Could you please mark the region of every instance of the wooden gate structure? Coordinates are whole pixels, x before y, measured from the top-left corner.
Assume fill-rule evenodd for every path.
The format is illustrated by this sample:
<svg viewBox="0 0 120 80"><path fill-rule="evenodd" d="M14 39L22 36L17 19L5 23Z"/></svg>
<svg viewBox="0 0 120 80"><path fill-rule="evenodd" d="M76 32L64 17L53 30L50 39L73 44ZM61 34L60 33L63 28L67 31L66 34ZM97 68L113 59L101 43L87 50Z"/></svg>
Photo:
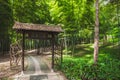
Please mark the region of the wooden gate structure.
<svg viewBox="0 0 120 80"><path fill-rule="evenodd" d="M14 30L16 30L16 32L22 34L22 50L21 55L22 59L21 57L22 61L21 59L22 68L23 72L24 70L24 62L25 48L25 39L31 39L46 40L50 40L52 53L52 64L51 62L52 66L52 69L54 69L54 65L55 61L54 62L55 58L55 54L56 50L55 49L57 48L55 43L55 39L57 38L59 33L63 32L63 31L60 26L53 26L41 24L35 24L25 23L15 22L15 23L13 27ZM60 52L61 58L61 62L62 60L62 47L61 50L61 54Z"/></svg>

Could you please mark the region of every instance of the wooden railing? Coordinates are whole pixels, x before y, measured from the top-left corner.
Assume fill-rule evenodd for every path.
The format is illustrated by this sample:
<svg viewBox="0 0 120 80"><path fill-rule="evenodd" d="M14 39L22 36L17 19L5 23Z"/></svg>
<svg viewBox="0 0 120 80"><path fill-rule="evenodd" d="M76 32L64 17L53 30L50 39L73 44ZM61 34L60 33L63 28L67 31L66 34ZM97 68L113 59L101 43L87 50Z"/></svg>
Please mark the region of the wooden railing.
<svg viewBox="0 0 120 80"><path fill-rule="evenodd" d="M55 46L55 50L54 53L55 53L54 56L55 56L54 59L55 62L54 63L55 65L57 65L57 66L62 65L58 63L61 63L62 62L62 46L59 45ZM59 64L59 65L58 64Z"/></svg>
<svg viewBox="0 0 120 80"><path fill-rule="evenodd" d="M22 51L22 47L18 44L20 43L13 43L15 44L11 44L10 47L10 53L9 51L10 57L10 66L11 68L19 65L20 59L21 61L22 53L21 55Z"/></svg>

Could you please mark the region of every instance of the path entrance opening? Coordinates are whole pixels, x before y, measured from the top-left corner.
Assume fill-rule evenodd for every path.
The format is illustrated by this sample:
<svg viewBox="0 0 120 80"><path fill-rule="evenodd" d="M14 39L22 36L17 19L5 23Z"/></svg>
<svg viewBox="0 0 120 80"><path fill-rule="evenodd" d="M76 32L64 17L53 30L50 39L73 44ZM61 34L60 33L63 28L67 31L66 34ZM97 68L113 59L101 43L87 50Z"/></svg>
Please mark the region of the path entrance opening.
<svg viewBox="0 0 120 80"><path fill-rule="evenodd" d="M60 43L58 48L58 46L57 42L58 38L58 34L62 32L63 32L63 31L60 26L52 26L41 24L35 24L25 23L15 22L14 26L13 27L14 30L22 36L22 45L21 49L22 47L21 51L22 49L21 55L22 53L21 57L22 57L21 63L23 72L25 70L24 67L25 67L24 64L25 51L25 47L26 41L24 40L29 39L33 39L38 41L40 43L37 43L37 44L41 43L42 45L44 41L45 44L49 44L50 45L45 48L44 49L45 50L51 50L52 56L52 61L51 66L52 64L52 69L54 69L55 57L56 50L55 52L55 50L59 48L60 46L61 52L60 51L61 63L62 61L62 46ZM40 51L43 50L43 47L41 49L39 46L38 53L37 53L38 55ZM10 62L11 64L13 63L11 62ZM35 61L33 58L32 59Z"/></svg>

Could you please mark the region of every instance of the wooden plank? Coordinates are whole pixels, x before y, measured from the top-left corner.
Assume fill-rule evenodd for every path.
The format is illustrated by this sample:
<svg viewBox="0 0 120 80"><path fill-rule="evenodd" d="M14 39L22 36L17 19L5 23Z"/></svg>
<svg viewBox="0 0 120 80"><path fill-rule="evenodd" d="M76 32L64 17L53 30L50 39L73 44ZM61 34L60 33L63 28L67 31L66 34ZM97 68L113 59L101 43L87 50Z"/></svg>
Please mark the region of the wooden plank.
<svg viewBox="0 0 120 80"><path fill-rule="evenodd" d="M33 34L28 34L27 37L29 38L38 39L47 38L51 38L52 36L48 34L42 33L44 34L36 33L31 33Z"/></svg>

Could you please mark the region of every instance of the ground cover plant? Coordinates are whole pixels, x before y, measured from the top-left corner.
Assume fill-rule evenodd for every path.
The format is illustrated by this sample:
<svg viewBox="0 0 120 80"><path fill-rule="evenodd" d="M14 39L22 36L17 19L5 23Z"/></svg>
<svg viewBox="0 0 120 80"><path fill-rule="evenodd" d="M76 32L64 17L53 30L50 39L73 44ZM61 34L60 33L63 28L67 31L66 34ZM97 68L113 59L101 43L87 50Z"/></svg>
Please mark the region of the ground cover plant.
<svg viewBox="0 0 120 80"><path fill-rule="evenodd" d="M62 63L62 68L57 68L59 69L63 72L68 79L69 80L119 80L120 78L120 61L115 54L116 51L118 50L115 48L111 48L111 45L105 45L107 46L102 46L100 47L100 51L98 60L98 64L96 65L92 64L94 63L93 60L93 54L89 53L84 54L84 55L79 57L73 56L64 56L63 65ZM79 52L83 52L82 48L81 50L77 51L78 53L75 54L75 55L79 53L80 55L81 53ZM93 52L92 51L93 50L91 49L90 48L90 47L88 47L88 45L87 46L89 51L90 50L89 52ZM88 51L86 51L87 53ZM84 47L85 49L85 46Z"/></svg>

